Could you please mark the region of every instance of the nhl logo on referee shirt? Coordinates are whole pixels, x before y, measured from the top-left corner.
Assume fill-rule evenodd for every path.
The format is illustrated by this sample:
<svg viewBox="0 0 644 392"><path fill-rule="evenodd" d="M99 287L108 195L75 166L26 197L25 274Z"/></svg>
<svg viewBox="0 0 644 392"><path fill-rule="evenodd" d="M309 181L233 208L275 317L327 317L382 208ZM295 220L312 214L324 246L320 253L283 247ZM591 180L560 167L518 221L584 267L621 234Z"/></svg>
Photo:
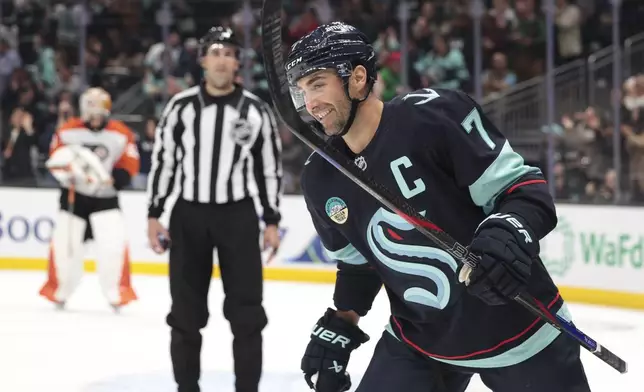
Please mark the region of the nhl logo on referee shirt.
<svg viewBox="0 0 644 392"><path fill-rule="evenodd" d="M348 217L348 209L346 203L341 199L337 197L332 197L327 200L325 207L325 210L330 219L339 224L343 224L347 221Z"/></svg>
<svg viewBox="0 0 644 392"><path fill-rule="evenodd" d="M231 122L231 127L232 125L231 135L235 143L239 145L245 145L251 142L253 133L251 125L246 119L237 119Z"/></svg>

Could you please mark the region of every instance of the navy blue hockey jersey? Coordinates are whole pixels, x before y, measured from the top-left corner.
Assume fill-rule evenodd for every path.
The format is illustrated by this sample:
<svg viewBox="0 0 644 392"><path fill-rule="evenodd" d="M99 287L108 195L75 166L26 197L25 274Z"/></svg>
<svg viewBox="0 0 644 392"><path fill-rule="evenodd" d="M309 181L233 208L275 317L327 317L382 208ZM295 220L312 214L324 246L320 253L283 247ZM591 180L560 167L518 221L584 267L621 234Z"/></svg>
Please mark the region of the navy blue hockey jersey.
<svg viewBox="0 0 644 392"><path fill-rule="evenodd" d="M334 300L338 310L353 310L362 316L366 314L383 284L391 304L390 332L397 338L427 356L456 365L480 368L506 366L520 362L539 352L560 333L514 302L501 306L489 306L466 292L464 284L457 282L460 263L417 231L406 221L384 207L315 152L307 161L302 176L302 186L307 205L316 229L329 256L339 262ZM526 164L468 95L453 90L423 89L397 98L385 104L381 121L373 139L359 155L353 154L340 137L332 139L335 146L355 159L355 163L391 191L404 197L413 207L462 244L469 244L479 223L492 211L519 214L541 240L556 224L555 208L540 170ZM533 263L529 292L553 311L566 312L557 290L541 261Z"/></svg>

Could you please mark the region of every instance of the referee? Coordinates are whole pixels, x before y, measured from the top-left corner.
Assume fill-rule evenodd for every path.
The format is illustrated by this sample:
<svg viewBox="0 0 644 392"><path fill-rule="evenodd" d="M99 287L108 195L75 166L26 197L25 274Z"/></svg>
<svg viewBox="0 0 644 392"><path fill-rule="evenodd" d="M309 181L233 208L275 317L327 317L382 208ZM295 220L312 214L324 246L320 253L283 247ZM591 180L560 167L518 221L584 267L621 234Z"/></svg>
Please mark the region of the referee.
<svg viewBox="0 0 644 392"><path fill-rule="evenodd" d="M200 41L200 59L204 72L204 82L172 97L166 106L157 128L148 185L148 238L154 251L161 254L166 247L160 237L166 237L169 243L169 278L172 303L167 322L171 329L170 351L175 379L179 392L199 392L200 364L202 337L200 330L206 326L209 315L207 299L213 268L213 250L217 250L225 298L222 312L232 327L236 392L257 392L262 368L262 332L268 321L262 304L263 283L259 220L254 201L258 200L262 207L262 219L266 225L264 233L264 247L276 251L280 242L278 231L282 171L281 162L281 145L273 113L267 104L234 82L239 65L239 48L232 30L218 26L212 28ZM180 194L171 212L168 231L158 222L168 195L173 192L176 183Z"/></svg>

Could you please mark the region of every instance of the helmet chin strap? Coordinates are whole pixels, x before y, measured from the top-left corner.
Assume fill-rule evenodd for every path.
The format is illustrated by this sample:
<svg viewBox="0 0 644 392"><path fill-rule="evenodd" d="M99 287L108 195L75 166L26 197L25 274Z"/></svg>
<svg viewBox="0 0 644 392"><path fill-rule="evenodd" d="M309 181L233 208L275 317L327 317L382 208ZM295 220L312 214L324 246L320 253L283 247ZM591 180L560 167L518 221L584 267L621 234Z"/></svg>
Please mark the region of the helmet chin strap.
<svg viewBox="0 0 644 392"><path fill-rule="evenodd" d="M367 92L364 97L360 99L352 98L350 96L348 83L344 85L345 89L345 93L347 97L351 103L351 107L350 111L349 116L345 125L341 131L333 136L343 136L347 134L352 124L355 119L359 105L364 101L365 101L370 94L374 84L373 82L370 82L367 87Z"/></svg>

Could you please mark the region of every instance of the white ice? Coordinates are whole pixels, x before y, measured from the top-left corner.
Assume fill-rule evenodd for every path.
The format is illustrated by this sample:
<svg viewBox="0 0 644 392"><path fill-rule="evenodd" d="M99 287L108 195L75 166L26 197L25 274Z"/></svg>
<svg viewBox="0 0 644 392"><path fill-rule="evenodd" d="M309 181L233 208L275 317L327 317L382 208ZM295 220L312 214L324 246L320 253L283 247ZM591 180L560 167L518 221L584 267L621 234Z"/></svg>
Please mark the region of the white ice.
<svg viewBox="0 0 644 392"><path fill-rule="evenodd" d="M123 309L120 315L113 314L101 297L95 274L87 275L65 311L57 311L37 293L45 277L43 272L0 271L0 392L125 392L170 392L174 390L168 348L170 332L164 321L169 307L167 278L134 276L132 281L141 300ZM270 322L265 332L264 372L261 387L261 392L304 392L309 390L299 373L300 360L313 324L332 302L333 286L266 282L265 303ZM630 372L623 376L584 350L583 359L593 392L644 392L644 313L600 307L572 304L570 308L577 324L582 330L628 361ZM202 391L232 392L231 333L221 313L222 297L221 281L213 280L209 299L211 315L209 324L204 331ZM368 363L372 352L386 322L388 303L382 291L371 313L361 321L361 327L372 337L371 341L353 353L349 368L355 386ZM467 392L488 391L475 377Z"/></svg>

